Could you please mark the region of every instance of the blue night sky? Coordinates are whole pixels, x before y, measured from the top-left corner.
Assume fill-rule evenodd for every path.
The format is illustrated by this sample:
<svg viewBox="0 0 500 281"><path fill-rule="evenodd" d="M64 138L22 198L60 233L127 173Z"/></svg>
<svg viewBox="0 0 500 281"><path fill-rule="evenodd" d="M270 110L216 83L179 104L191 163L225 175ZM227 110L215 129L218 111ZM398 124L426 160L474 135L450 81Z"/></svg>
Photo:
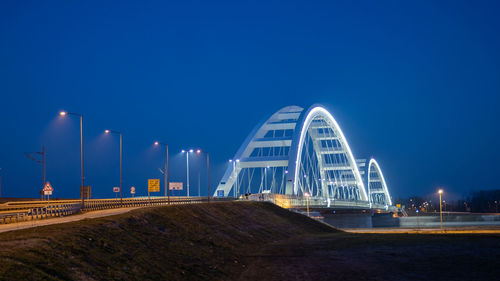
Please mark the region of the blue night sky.
<svg viewBox="0 0 500 281"><path fill-rule="evenodd" d="M293 104L306 107L317 102L325 105L341 125L356 158L375 157L380 163L394 197L433 194L440 185L450 194L461 196L473 190L498 188L500 122L500 22L498 1L183 1L0 1L0 159L3 197L36 197L42 181L40 166L25 157L23 152L40 150L43 144L47 149L47 177L54 187L56 197L79 197L80 176L79 124L77 117L60 118L57 113L63 109L84 114L86 180L93 188L93 197L113 197L112 186L119 186L119 138L102 134L104 129L122 130L124 137L124 195L133 184L141 195L145 195L147 178L160 177L161 153L151 145L156 139L170 144L172 181L185 181L185 160L179 153L182 148L200 148L210 152L212 189L220 179L228 162L252 128L263 118L284 106ZM202 171L202 194L206 194L205 155L191 159L191 192L197 194L197 172Z"/></svg>

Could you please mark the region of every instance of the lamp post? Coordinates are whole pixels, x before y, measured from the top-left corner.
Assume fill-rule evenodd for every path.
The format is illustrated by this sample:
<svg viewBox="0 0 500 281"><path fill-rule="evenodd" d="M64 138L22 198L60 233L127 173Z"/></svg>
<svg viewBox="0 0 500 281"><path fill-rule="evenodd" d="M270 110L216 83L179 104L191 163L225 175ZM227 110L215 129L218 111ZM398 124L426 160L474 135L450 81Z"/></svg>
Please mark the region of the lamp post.
<svg viewBox="0 0 500 281"><path fill-rule="evenodd" d="M441 199L442 197L443 191L444 190L440 189L438 191L439 196L440 210L440 226L441 230L443 228L443 224L442 209L442 203Z"/></svg>
<svg viewBox="0 0 500 281"><path fill-rule="evenodd" d="M207 203L209 203L210 199L210 177L209 160L209 154L207 151Z"/></svg>
<svg viewBox="0 0 500 281"><path fill-rule="evenodd" d="M74 113L65 111L60 111L60 116L64 117L68 115L71 115L78 116L80 120L80 138L81 158L81 185L80 189L81 203L81 207L84 208L84 195L83 191L84 187L84 164L83 143L83 114Z"/></svg>
<svg viewBox="0 0 500 281"><path fill-rule="evenodd" d="M417 218L417 228L420 228L419 223L419 211L417 208L416 212Z"/></svg>
<svg viewBox="0 0 500 281"><path fill-rule="evenodd" d="M1 174L0 176L0 200L1 198ZM0 168L0 173L2 169L3 168Z"/></svg>
<svg viewBox="0 0 500 281"><path fill-rule="evenodd" d="M304 192L304 195L306 198L307 214L308 218L309 216L309 199L310 195L307 191L305 194Z"/></svg>
<svg viewBox="0 0 500 281"><path fill-rule="evenodd" d="M235 161L234 161L231 159L229 159L229 162L232 163L233 167L233 173L237 172L235 170ZM236 185L233 189L233 197L235 197L236 191L235 192L236 187ZM237 184L237 181L234 182ZM228 195L229 197L229 194Z"/></svg>
<svg viewBox="0 0 500 281"><path fill-rule="evenodd" d="M237 195L239 195L238 177L237 168L237 162L238 164L240 160L238 159L234 160L234 161L231 159L228 161L233 164L233 171L235 174L235 188L233 188L233 197L236 198L237 198Z"/></svg>
<svg viewBox="0 0 500 281"><path fill-rule="evenodd" d="M265 171L265 187L267 191L267 182L268 184L267 177L267 169L271 168L269 167L271 166L266 166Z"/></svg>
<svg viewBox="0 0 500 281"><path fill-rule="evenodd" d="M108 134L114 133L115 134L119 134L120 140L120 202L121 208L123 205L123 195L122 182L122 178L123 172L122 174L123 163L122 142L122 133L118 131L109 130L105 130L105 133Z"/></svg>
<svg viewBox="0 0 500 281"><path fill-rule="evenodd" d="M183 148L182 153L186 153L186 160L187 170L186 168L187 176L187 197L190 197L189 192L189 153L193 153L194 150L192 149L188 150L184 150Z"/></svg>
<svg viewBox="0 0 500 281"><path fill-rule="evenodd" d="M210 200L210 169L209 152L206 152L207 158L207 202L211 201ZM197 149L196 152L197 154L201 154L201 149ZM200 178L199 179L199 185L200 183ZM199 172L199 177L200 177L200 173ZM201 196L201 194L198 195ZM200 185L199 188L200 190Z"/></svg>
<svg viewBox="0 0 500 281"><path fill-rule="evenodd" d="M169 179L169 161L168 144L156 141L154 144L156 146L162 146L166 147L166 162L164 159L164 180L165 196L166 196L168 200L168 204L170 204L169 191L168 193Z"/></svg>

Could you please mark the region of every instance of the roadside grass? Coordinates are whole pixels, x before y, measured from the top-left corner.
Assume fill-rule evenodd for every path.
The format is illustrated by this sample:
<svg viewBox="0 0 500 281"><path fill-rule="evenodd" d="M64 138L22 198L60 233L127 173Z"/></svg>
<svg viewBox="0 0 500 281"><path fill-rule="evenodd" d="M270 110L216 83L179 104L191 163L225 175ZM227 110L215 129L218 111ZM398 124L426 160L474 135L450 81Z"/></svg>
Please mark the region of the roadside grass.
<svg viewBox="0 0 500 281"><path fill-rule="evenodd" d="M500 275L500 234L382 234L348 233L340 231L302 215L285 210L269 203L255 202L220 202L211 204L178 205L137 209L125 214L0 233L0 280L351 280L497 280Z"/></svg>
<svg viewBox="0 0 500 281"><path fill-rule="evenodd" d="M226 202L194 205L180 205L139 209L125 214L101 218L14 231L0 234L0 278L7 280L111 280L206 279L231 279L244 269L245 265L239 262L240 254L249 249L259 249L269 243L307 234L334 233L334 229L303 216L280 208L271 204L255 202Z"/></svg>

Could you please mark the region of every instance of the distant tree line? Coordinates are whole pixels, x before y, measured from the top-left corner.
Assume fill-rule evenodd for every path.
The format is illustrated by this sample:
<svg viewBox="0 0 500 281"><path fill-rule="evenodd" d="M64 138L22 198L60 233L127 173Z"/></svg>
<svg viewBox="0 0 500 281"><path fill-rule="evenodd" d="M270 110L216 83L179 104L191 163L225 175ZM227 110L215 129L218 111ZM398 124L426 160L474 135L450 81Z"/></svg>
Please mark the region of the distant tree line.
<svg viewBox="0 0 500 281"><path fill-rule="evenodd" d="M500 210L500 190L483 190L479 191L473 192L470 195L465 197L464 199L451 201L443 200L442 204L443 208L443 211L458 212L467 212L490 213L498 213ZM427 198L415 196L413 196L406 198L398 198L394 200L394 204L401 204L409 214L416 214L417 212L424 213L428 213L439 212L439 199L435 196L431 198Z"/></svg>
<svg viewBox="0 0 500 281"><path fill-rule="evenodd" d="M497 213L499 212L500 194L500 190L483 190L481 191L473 192L470 200L471 212L478 212Z"/></svg>

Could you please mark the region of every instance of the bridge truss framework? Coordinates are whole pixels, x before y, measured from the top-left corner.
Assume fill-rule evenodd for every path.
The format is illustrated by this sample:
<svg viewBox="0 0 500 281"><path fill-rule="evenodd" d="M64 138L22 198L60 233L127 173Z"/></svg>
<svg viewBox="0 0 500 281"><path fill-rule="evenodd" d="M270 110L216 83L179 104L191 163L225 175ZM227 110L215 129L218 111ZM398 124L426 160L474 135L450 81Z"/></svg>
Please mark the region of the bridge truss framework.
<svg viewBox="0 0 500 281"><path fill-rule="evenodd" d="M263 194L287 202L281 205L293 204L289 202L301 202L305 199L320 207L342 206L368 208L386 208L393 205L380 167L374 159L370 159L367 166L365 160L356 160L340 127L331 114L322 105L314 105L306 110L298 106L288 106L281 109L257 125L245 140L231 161L214 194L217 197L239 197L245 194Z"/></svg>

